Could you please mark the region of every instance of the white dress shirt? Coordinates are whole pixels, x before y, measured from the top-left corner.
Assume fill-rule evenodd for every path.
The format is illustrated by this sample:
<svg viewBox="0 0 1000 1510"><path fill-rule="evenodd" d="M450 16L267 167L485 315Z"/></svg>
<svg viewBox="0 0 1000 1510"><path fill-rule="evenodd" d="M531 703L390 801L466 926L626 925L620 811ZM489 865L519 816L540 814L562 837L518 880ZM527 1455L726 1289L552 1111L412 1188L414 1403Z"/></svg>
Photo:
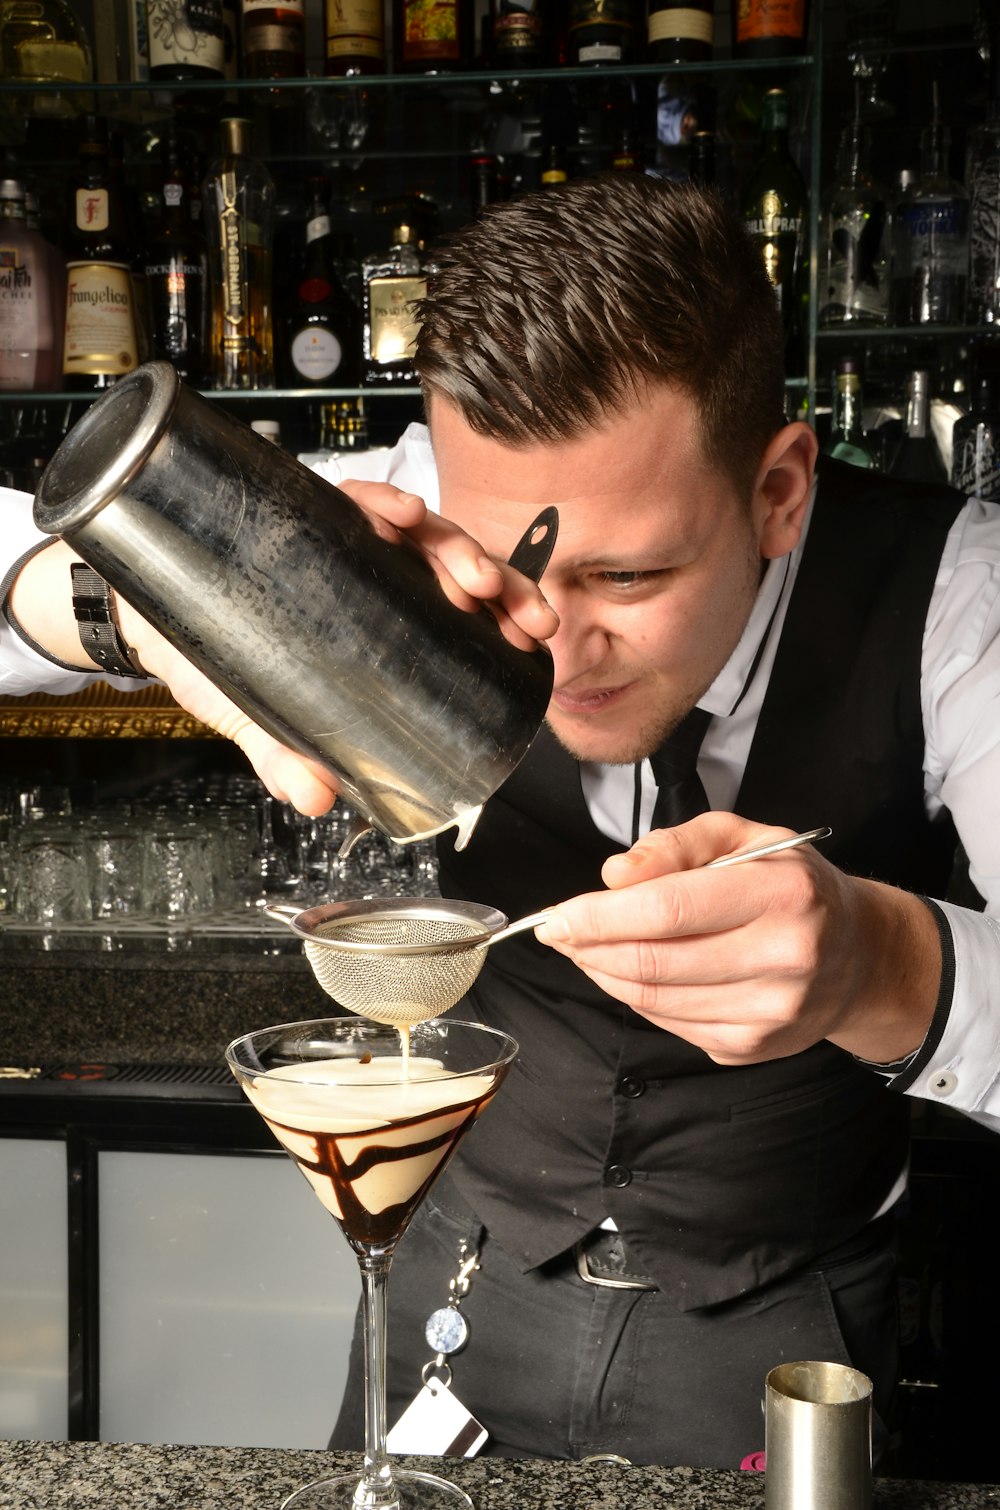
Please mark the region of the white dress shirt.
<svg viewBox="0 0 1000 1510"><path fill-rule="evenodd" d="M971 878L987 905L983 914L941 902L954 939L956 973L951 1013L935 1054L907 1093L945 1104L1000 1132L1000 506L970 498L948 534L928 612L922 648L921 678L926 806L931 817L944 806L951 812L969 857ZM700 703L713 716L700 753L698 770L713 808L732 810L747 760L809 524L791 555L769 563L741 641ZM428 432L423 425L411 424L393 447L318 463L315 469L334 483L351 478L389 481L424 498L429 507L439 508L437 476ZM631 843L636 772L632 766L582 765L583 790L594 823L608 836L624 844ZM0 693L71 692L97 678L62 670L31 650L0 619ZM41 537L32 524L28 496L0 489L5 529L4 569ZM647 760L641 764L641 832L649 827L657 789ZM113 684L135 690L135 682L108 677Z"/></svg>

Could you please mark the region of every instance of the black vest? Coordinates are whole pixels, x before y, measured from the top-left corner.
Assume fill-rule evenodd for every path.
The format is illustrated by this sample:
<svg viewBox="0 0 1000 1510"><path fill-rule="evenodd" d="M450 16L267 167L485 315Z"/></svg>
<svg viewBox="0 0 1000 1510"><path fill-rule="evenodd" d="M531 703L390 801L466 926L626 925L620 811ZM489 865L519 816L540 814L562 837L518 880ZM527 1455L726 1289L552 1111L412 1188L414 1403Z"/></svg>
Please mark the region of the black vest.
<svg viewBox="0 0 1000 1510"><path fill-rule="evenodd" d="M513 1034L522 1049L501 1093L450 1168L460 1190L511 1257L526 1270L552 1258L610 1215L621 1229L638 1264L683 1311L724 1301L815 1260L850 1240L878 1210L904 1165L908 1136L908 1102L828 1042L789 1058L745 1067L718 1067L700 1050L656 1027L601 992L574 966L527 934L492 949L468 1004L484 1020ZM920 653L925 617L946 534L964 500L949 491L905 489L860 469L824 462L810 530L735 810L753 819L804 829L827 823L834 829L822 852L844 869L930 895L943 895L955 846L952 825L929 823L923 801ZM515 918L570 895L600 888L600 864L619 847L596 830L585 807L577 765L543 729L519 768L488 804L466 852L441 844L441 892L486 901Z"/></svg>

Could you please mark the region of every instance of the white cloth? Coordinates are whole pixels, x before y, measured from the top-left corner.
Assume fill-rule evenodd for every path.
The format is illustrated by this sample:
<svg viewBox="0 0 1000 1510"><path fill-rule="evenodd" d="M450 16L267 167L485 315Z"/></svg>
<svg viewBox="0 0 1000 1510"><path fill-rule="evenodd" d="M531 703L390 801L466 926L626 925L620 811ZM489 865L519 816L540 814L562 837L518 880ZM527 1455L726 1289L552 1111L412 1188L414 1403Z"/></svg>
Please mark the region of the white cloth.
<svg viewBox="0 0 1000 1510"><path fill-rule="evenodd" d="M984 915L944 903L955 946L956 976L951 1015L933 1058L908 1093L943 1103L1000 1132L1000 506L970 498L949 531L924 627L921 676L926 804L930 815L947 806L969 856L971 878L987 904ZM753 737L806 534L790 557L769 563L749 622L732 656L700 703L714 715L699 757L699 771L713 808L732 809ZM393 447L318 464L316 470L333 482L347 479L388 480L439 507L437 479L428 431L413 423ZM593 819L602 832L622 843L630 843L634 792L633 767L583 766L583 790ZM63 672L26 647L0 620L0 691L11 693L72 691L96 678ZM30 498L0 489L5 521L4 568L39 537L30 519ZM642 771L642 823L649 827L656 785L646 761ZM749 687L746 681L773 615L775 624Z"/></svg>

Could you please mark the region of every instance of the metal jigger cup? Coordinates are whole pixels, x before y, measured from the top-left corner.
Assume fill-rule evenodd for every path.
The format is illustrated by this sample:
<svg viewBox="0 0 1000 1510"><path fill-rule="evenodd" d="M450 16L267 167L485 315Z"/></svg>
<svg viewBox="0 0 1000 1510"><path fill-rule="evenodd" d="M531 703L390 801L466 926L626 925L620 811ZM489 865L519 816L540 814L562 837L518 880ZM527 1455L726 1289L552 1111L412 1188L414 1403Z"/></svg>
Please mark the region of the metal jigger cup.
<svg viewBox="0 0 1000 1510"><path fill-rule="evenodd" d="M765 1504L768 1510L869 1510L872 1498L872 1450L871 1446L872 1380L852 1367L828 1362L799 1361L778 1365L767 1374L765 1407L766 1437Z"/></svg>

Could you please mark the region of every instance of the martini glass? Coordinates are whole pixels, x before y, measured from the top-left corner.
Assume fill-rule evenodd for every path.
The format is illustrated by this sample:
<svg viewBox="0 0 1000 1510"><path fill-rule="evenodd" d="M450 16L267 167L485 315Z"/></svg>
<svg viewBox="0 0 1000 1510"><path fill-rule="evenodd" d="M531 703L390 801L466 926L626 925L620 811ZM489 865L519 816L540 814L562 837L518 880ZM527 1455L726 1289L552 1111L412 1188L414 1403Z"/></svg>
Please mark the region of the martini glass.
<svg viewBox="0 0 1000 1510"><path fill-rule="evenodd" d="M247 1034L229 1045L225 1058L243 1090L338 1223L359 1261L362 1279L365 1357L365 1447L363 1474L332 1477L296 1490L282 1506L299 1510L459 1510L473 1503L461 1489L436 1476L391 1465L386 1449L386 1289L393 1251L423 1197L495 1093L517 1053L517 1044L507 1034L477 1024L437 1017L411 1026L403 1037L395 1028L361 1017L348 1016L275 1026Z"/></svg>

